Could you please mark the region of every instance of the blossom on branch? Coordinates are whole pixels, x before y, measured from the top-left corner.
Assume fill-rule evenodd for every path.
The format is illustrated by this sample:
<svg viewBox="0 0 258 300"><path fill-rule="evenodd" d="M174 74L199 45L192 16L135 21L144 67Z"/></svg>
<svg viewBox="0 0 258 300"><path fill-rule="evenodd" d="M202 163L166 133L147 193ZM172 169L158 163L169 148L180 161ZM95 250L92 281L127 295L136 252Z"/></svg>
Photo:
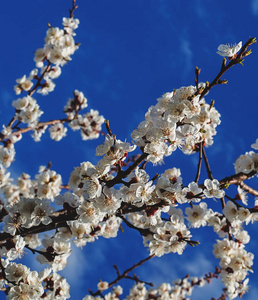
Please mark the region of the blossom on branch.
<svg viewBox="0 0 258 300"><path fill-rule="evenodd" d="M237 44L232 45L228 44L223 44L219 45L217 53L218 54L224 57L229 57L229 58L234 56L242 47L242 41L241 41Z"/></svg>

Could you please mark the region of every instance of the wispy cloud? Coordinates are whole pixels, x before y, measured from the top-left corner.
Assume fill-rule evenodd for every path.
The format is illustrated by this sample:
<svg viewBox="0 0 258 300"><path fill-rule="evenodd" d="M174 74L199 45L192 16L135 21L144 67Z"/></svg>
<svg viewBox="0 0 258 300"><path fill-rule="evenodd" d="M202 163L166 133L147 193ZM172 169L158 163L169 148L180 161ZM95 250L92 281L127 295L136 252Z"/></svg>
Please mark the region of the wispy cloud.
<svg viewBox="0 0 258 300"><path fill-rule="evenodd" d="M254 287L256 286L251 286L249 292L244 296L245 298L243 299L250 300L257 299L258 292L258 288Z"/></svg>
<svg viewBox="0 0 258 300"><path fill-rule="evenodd" d="M87 267L87 261L83 252L82 249L81 249L74 246L72 248L72 253L69 257L67 267L63 270L65 271L59 272L66 278L70 285L71 285L78 288L82 286L84 281L85 281L83 277L85 270L86 265Z"/></svg>
<svg viewBox="0 0 258 300"><path fill-rule="evenodd" d="M12 110L11 104L13 99L15 101L13 93L13 94L6 90L1 90L0 95L1 106L0 109L0 117L4 125L6 121L7 122L11 120L7 120L7 115L6 110ZM14 110L13 108L13 112L14 114ZM10 118L10 114L8 117Z"/></svg>
<svg viewBox="0 0 258 300"><path fill-rule="evenodd" d="M186 78L191 71L192 73L193 67L193 61L192 63L193 53L191 48L191 44L190 42L186 37L182 37L181 41L180 42L180 51L182 63L182 79Z"/></svg>
<svg viewBox="0 0 258 300"><path fill-rule="evenodd" d="M157 12L163 17L161 18L168 19L171 17L171 11L168 7L165 1L164 0L160 0L158 4L158 7Z"/></svg>
<svg viewBox="0 0 258 300"><path fill-rule="evenodd" d="M251 12L256 16L258 16L258 0L252 0L250 4L251 4Z"/></svg>
<svg viewBox="0 0 258 300"><path fill-rule="evenodd" d="M197 16L201 19L206 19L209 15L207 11L206 9L205 11L205 6L204 6L202 1L198 0L196 1L195 2L195 9Z"/></svg>
<svg viewBox="0 0 258 300"><path fill-rule="evenodd" d="M204 276L208 272L213 271L214 267L211 261L206 257L204 253L197 253L199 254L189 256L184 258L176 254L172 254L167 256L163 256L162 258L157 258L153 259L143 271L145 274L145 276L149 276L151 280L156 283L169 282L176 279L185 276L188 272L192 276Z"/></svg>

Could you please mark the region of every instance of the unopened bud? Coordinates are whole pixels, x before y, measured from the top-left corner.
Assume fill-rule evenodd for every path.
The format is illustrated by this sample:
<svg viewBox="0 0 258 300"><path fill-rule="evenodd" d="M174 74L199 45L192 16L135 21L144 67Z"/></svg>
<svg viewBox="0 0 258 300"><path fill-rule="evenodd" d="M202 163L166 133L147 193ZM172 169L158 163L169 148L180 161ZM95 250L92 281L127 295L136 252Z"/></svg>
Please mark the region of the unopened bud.
<svg viewBox="0 0 258 300"><path fill-rule="evenodd" d="M244 59L241 59L238 63L242 65L243 67L243 63Z"/></svg>
<svg viewBox="0 0 258 300"><path fill-rule="evenodd" d="M210 109L214 106L215 102L215 100L213 99L211 100Z"/></svg>
<svg viewBox="0 0 258 300"><path fill-rule="evenodd" d="M250 50L247 51L242 54L242 57L245 57L251 54L253 52Z"/></svg>
<svg viewBox="0 0 258 300"><path fill-rule="evenodd" d="M196 66L195 71L196 76L198 76L200 73L201 69L197 67Z"/></svg>
<svg viewBox="0 0 258 300"><path fill-rule="evenodd" d="M256 37L252 37L254 38L250 38L250 45L256 43L257 43Z"/></svg>
<svg viewBox="0 0 258 300"><path fill-rule="evenodd" d="M224 79L222 80L218 80L218 84L227 84L228 82L229 81Z"/></svg>

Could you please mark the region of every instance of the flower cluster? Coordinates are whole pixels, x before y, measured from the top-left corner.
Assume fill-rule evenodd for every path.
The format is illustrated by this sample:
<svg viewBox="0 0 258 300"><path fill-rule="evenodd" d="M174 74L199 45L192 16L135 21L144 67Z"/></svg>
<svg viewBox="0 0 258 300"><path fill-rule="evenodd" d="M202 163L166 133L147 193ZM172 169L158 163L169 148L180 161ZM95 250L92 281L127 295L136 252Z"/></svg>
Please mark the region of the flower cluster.
<svg viewBox="0 0 258 300"><path fill-rule="evenodd" d="M79 21L78 19L70 18L63 18L63 24L64 28L60 29L57 27L50 27L46 34L44 47L36 50L34 60L36 63L37 68L41 68L40 69L41 76L38 75L38 69L33 69L28 77L25 75L20 78L16 80L17 84L14 88L16 94L19 94L26 90L30 95L35 88L38 88L37 92L46 95L54 89L55 85L53 80L60 76L61 72L60 66L62 66L72 59L71 57L78 48L78 45L75 44L74 37L76 35L74 31L78 27ZM37 80L38 82L33 89L34 84L32 80ZM44 83L40 82L44 79Z"/></svg>
<svg viewBox="0 0 258 300"><path fill-rule="evenodd" d="M64 108L65 118L46 122L39 122L42 112L32 95L36 92L46 95L55 88L54 79L60 76L62 67L79 47L73 39L80 20L73 18L73 13L76 8L74 0L73 7L70 11L70 18L63 18L63 29L49 26L46 34L44 47L36 50L34 60L38 69L32 70L29 76L25 75L16 80L15 91L17 95L26 92L26 96L14 100L12 104L15 109L15 115L0 134L0 185L0 217L2 229L0 236L0 289L6 292L7 299L66 299L70 297L68 282L57 273L65 268L73 243L78 247L94 242L100 237L109 239L116 237L123 224L140 233L143 238L143 243L150 252L149 258L162 256L169 253L182 254L187 245L198 245L199 241L192 240L196 228L211 226L221 239L215 243L213 253L220 261L220 269L201 278L187 276L170 284L164 283L155 289L147 289L145 283L137 278L118 273L118 280L125 278L133 279L136 283L126 299L182 299L190 296L195 285L202 286L212 278L220 276L224 284L227 296L232 299L245 293L248 288L248 275L252 267L254 255L244 249L250 240L248 232L244 229L244 225L258 220L258 198L255 198L254 208L243 207L247 204L246 192L257 196L258 192L244 184L243 180L256 175L258 171L258 154L252 151L240 156L235 163L236 174L221 180L214 179L203 147L212 145L217 127L220 123L220 113L213 107L214 102L206 103L204 97L210 90L209 84L199 84L196 75L196 86L181 87L158 98L157 104L150 107L145 115L145 120L130 134L134 142L122 141L114 135L106 122L107 132L104 142L96 147L96 156L100 157L95 165L89 161L83 162L71 172L68 184L62 186L62 176L48 167L42 166L33 180L29 174L23 173L15 180L7 170L14 160L15 154L14 144L22 138L22 134L31 130L35 141L39 140L48 127L51 140L59 141L68 134L66 124L73 130L80 130L82 140L94 139L99 137L104 119L97 111L92 109L84 115L80 112L88 106L87 99L81 91L75 90ZM184 186L180 168L170 168L151 178L145 165L149 162L155 165L163 162L164 157L172 154L178 147L185 154L200 153L196 179ZM230 63L226 66L232 66L241 60L248 46L255 42L251 39L236 56L242 46L242 42L234 46L220 45L218 54L229 57ZM103 296L102 292L108 290L113 284L101 280L98 285L98 292L85 297L84 300L103 299L121 299L123 289L119 286L113 287L112 291ZM27 250L37 255L37 262L47 266L39 273L13 261L22 258ZM232 183L238 185L238 195L233 198L226 195L225 189ZM202 184L199 183L202 158L203 153L208 177ZM221 71L210 86L224 82L219 79L224 73L227 61L224 57ZM210 208L211 199L220 199L221 207L219 212ZM251 147L258 150L258 139ZM137 149L142 152L129 157ZM41 235L52 230L51 234ZM62 189L67 189L65 193L61 193Z"/></svg>
<svg viewBox="0 0 258 300"><path fill-rule="evenodd" d="M34 99L30 96L25 96L27 97L19 98L11 103L12 104L16 111L16 116L15 114L16 119L23 123L27 123L31 126L35 126L38 122L39 118L43 113L39 108L39 106L36 101L35 99Z"/></svg>
<svg viewBox="0 0 258 300"><path fill-rule="evenodd" d="M242 295L248 291L248 279L246 279L248 272L252 270L251 267L253 265L253 261L254 255L244 249L244 245L238 242L232 240L224 239L222 241L218 240L214 247L213 253L215 257L220 259L221 273L220 275L223 283L226 286L228 298L232 299Z"/></svg>
<svg viewBox="0 0 258 300"><path fill-rule="evenodd" d="M0 191L4 196L7 207L11 207L17 203L19 204L22 197L28 198L49 199L53 201L55 197L59 194L61 190L62 180L61 176L54 171L49 169L42 165L39 170L39 174L36 175L33 181L28 174L23 173L17 180L17 184L13 183L13 179L10 177L10 173L6 173L6 169L0 164L0 178L1 180Z"/></svg>
<svg viewBox="0 0 258 300"><path fill-rule="evenodd" d="M247 174L253 171L257 172L258 170L258 153L256 153L253 151L249 151L244 154L239 156L234 165L236 173L242 172ZM254 149L256 149L255 147Z"/></svg>
<svg viewBox="0 0 258 300"><path fill-rule="evenodd" d="M197 151L198 145L203 142L207 145L213 145L213 137L216 133L216 128L220 123L220 115L216 109L211 105L207 104L203 98L201 99L199 91L203 89L204 85L200 83L198 90L194 86L182 87L173 91L173 92L164 94L161 98L158 98L158 102L155 106L151 106L145 116L145 121L141 122L136 130L133 130L132 137L136 145L142 148L144 152L148 154L147 160L155 164L163 162L163 156L168 156L179 147L185 154L191 154Z"/></svg>
<svg viewBox="0 0 258 300"><path fill-rule="evenodd" d="M215 271L216 272L207 274L203 277L191 277L188 275L182 279L178 279L172 282L172 284L168 283L164 283L160 284L157 288L147 288L147 284L142 282L136 282L134 286L130 289L129 293L125 299L128 300L133 300L140 299L144 300L151 299L169 299L173 300L182 299L188 299L187 296L191 296L195 286L202 287L208 283L210 283L213 278L217 278L221 271L218 267ZM98 296L88 295L83 298L83 300L101 300L99 299L111 300L109 299L117 300L121 299L121 295L123 294L123 290L121 286L117 285L118 286L113 286L112 291L103 296L102 298ZM109 288L108 282L104 282L100 281L98 285L98 291L102 291Z"/></svg>
<svg viewBox="0 0 258 300"><path fill-rule="evenodd" d="M65 279L56 273L51 273L51 269L46 269L39 273L35 271L32 271L27 267L21 264L17 264L13 262L6 265L5 272L6 280L10 285L10 289L7 295L6 299L10 300L15 299L42 299L43 296L45 300L46 299L66 299L70 297L69 290L69 286ZM5 265L5 261L1 263ZM1 283L3 286L3 279Z"/></svg>

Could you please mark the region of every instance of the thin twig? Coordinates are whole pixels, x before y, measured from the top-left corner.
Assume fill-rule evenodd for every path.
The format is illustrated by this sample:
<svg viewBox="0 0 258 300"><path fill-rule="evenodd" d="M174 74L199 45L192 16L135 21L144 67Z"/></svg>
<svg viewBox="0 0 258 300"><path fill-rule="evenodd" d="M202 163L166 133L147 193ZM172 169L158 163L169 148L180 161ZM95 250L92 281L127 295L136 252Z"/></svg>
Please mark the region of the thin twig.
<svg viewBox="0 0 258 300"><path fill-rule="evenodd" d="M213 177L212 172L210 168L208 160L204 147L203 147L202 151L203 155L206 168L209 179L213 180Z"/></svg>
<svg viewBox="0 0 258 300"><path fill-rule="evenodd" d="M147 236L148 234L152 234L152 233L149 229L141 228L135 226L128 221L123 215L119 215L119 216L124 222L127 226L138 231L142 236Z"/></svg>
<svg viewBox="0 0 258 300"><path fill-rule="evenodd" d="M257 197L258 195L258 191L248 186L248 185L241 181L241 182L238 183L238 184L244 191Z"/></svg>
<svg viewBox="0 0 258 300"><path fill-rule="evenodd" d="M151 255L146 258L135 264L131 267L126 270L121 274L118 274L117 278L110 283L109 282L109 287L113 286L115 284L120 280L123 278L126 278L127 274L133 270L140 266L147 261L153 258L154 256L155 258L155 254L153 254Z"/></svg>
<svg viewBox="0 0 258 300"><path fill-rule="evenodd" d="M73 0L72 9L69 9L70 17L71 18L75 17L74 16L74 12L78 7L78 5L76 5L76 0Z"/></svg>
<svg viewBox="0 0 258 300"><path fill-rule="evenodd" d="M117 176L113 178L113 179L106 182L106 186L110 188L111 187L112 187L116 184L121 183L121 180L125 178L132 172L146 159L148 155L147 153L143 153L130 167L129 166L127 170L118 172Z"/></svg>
<svg viewBox="0 0 258 300"><path fill-rule="evenodd" d="M198 163L197 172L195 179L195 182L198 183L200 177L201 169L202 159L203 147L203 143L202 141L199 145L199 159Z"/></svg>
<svg viewBox="0 0 258 300"><path fill-rule="evenodd" d="M51 63L52 62L48 61L48 64L41 76L39 77L36 83L33 88L29 91L28 90L28 95L31 96L32 96L38 87L41 86L41 82L45 75L50 69Z"/></svg>
<svg viewBox="0 0 258 300"><path fill-rule="evenodd" d="M205 152L204 146L203 148L203 155L205 163L208 176L210 180L213 180L214 179L210 168L207 156ZM221 201L222 210L225 206L225 200L223 196L221 199L220 197L220 203Z"/></svg>
<svg viewBox="0 0 258 300"><path fill-rule="evenodd" d="M133 277L131 276L127 276L128 273L140 266L147 261L155 257L155 254L153 254L135 264L131 267L127 269L121 274L116 264L114 267L117 273L117 278L108 284L109 289L110 288L122 279L129 279L133 280L137 282L141 282L152 286L154 285L152 283L148 283L139 279L139 278L134 275ZM103 296L100 290L99 290L94 293L89 289L91 296L95 296L100 295L102 298Z"/></svg>
<svg viewBox="0 0 258 300"><path fill-rule="evenodd" d="M200 96L200 99L204 97L209 91L210 89L216 85L226 83L226 81L220 80L221 76L229 69L233 66L242 62L244 57L249 54L246 53L248 47L256 42L255 38L249 38L248 40L241 49L238 55L234 59L230 60L228 64L227 65L225 64L226 60L224 57L223 61L222 66L220 71L213 81L205 87Z"/></svg>

